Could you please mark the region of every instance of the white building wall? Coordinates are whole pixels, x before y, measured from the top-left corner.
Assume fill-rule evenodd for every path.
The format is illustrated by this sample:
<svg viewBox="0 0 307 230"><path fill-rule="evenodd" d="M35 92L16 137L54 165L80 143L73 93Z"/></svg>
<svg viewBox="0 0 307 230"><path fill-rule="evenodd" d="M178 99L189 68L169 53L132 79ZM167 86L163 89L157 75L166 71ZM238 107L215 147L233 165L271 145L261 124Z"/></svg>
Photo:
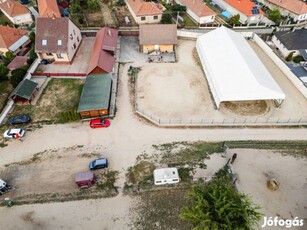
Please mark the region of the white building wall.
<svg viewBox="0 0 307 230"><path fill-rule="evenodd" d="M73 61L72 60L82 40L82 38L81 33L79 29L74 23L69 20L69 24L68 41L68 57L69 61ZM74 49L73 46L75 43L76 47ZM72 40L71 38L70 36L72 36ZM79 38L79 42L78 40Z"/></svg>
<svg viewBox="0 0 307 230"><path fill-rule="evenodd" d="M13 18L15 22L13 23L18 25L23 24L29 24L33 23L33 20L30 13L26 14L24 14L22 15L16 16Z"/></svg>
<svg viewBox="0 0 307 230"><path fill-rule="evenodd" d="M138 24L153 24L160 23L162 16L162 14L158 15L154 15L142 16L137 16L135 20ZM154 17L157 17L157 19L154 19ZM145 18L145 20L142 20L142 18Z"/></svg>

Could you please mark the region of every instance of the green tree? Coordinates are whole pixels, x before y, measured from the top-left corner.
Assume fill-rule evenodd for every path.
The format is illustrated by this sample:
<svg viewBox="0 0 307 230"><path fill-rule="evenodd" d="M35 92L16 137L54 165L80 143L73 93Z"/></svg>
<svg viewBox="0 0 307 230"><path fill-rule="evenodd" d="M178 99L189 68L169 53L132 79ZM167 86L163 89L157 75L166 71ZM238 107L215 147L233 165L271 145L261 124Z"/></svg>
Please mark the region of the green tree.
<svg viewBox="0 0 307 230"><path fill-rule="evenodd" d="M166 11L162 14L161 23L164 24L171 24L172 22L172 16L170 11Z"/></svg>
<svg viewBox="0 0 307 230"><path fill-rule="evenodd" d="M294 52L293 52L289 53L290 54L286 57L286 61L291 62L292 61Z"/></svg>
<svg viewBox="0 0 307 230"><path fill-rule="evenodd" d="M97 11L101 8L100 7L97 1L98 0L87 0L87 5L90 10Z"/></svg>
<svg viewBox="0 0 307 230"><path fill-rule="evenodd" d="M230 20L230 24L233 25L239 25L240 23L240 15L238 14L236 15L235 15L228 20Z"/></svg>
<svg viewBox="0 0 307 230"><path fill-rule="evenodd" d="M185 8L187 7L179 4L175 4L171 6L170 9L171 11L175 13L178 12L186 12L187 9Z"/></svg>
<svg viewBox="0 0 307 230"><path fill-rule="evenodd" d="M300 61L304 61L304 60L303 56L299 55L298 55L294 57L293 58L293 62L298 63L302 62Z"/></svg>
<svg viewBox="0 0 307 230"><path fill-rule="evenodd" d="M192 187L192 188L188 194L188 201L189 205L183 208L180 218L189 221L193 224L195 230L208 230L217 229L221 230L236 229L252 229L252 226L259 221L262 215L257 211L258 207L252 204L251 198L237 191L233 184L232 185L226 177L215 179L208 183L209 184L200 183Z"/></svg>
<svg viewBox="0 0 307 230"><path fill-rule="evenodd" d="M0 81L2 81L7 80L7 76L9 72L8 68L3 64L0 64Z"/></svg>
<svg viewBox="0 0 307 230"><path fill-rule="evenodd" d="M3 61L6 66L15 58L15 54L14 56L13 52L9 51L7 52L6 52L3 58Z"/></svg>
<svg viewBox="0 0 307 230"><path fill-rule="evenodd" d="M70 8L70 12L73 13L77 14L78 13L82 13L83 11L81 6L80 5L80 1L78 0L74 0L71 4Z"/></svg>
<svg viewBox="0 0 307 230"><path fill-rule="evenodd" d="M14 88L18 86L17 85L23 80L23 78L25 75L27 71L21 68L20 69L16 69L11 72L10 82Z"/></svg>
<svg viewBox="0 0 307 230"><path fill-rule="evenodd" d="M35 43L35 33L33 30L31 33L30 31L29 37L32 43Z"/></svg>
<svg viewBox="0 0 307 230"><path fill-rule="evenodd" d="M277 8L274 9L269 11L269 13L268 18L276 23L280 23L281 19L281 13L279 9Z"/></svg>

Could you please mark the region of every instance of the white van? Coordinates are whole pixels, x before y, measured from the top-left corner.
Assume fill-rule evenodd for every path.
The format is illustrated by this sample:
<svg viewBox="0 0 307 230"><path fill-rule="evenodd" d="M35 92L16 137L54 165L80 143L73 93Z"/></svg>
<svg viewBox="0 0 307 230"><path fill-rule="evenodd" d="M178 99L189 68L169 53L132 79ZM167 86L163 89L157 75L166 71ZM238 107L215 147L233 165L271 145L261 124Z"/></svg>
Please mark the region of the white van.
<svg viewBox="0 0 307 230"><path fill-rule="evenodd" d="M177 168L162 168L160 169L155 169L154 172L154 183L155 185L159 185L172 184L179 183L179 179L180 180Z"/></svg>

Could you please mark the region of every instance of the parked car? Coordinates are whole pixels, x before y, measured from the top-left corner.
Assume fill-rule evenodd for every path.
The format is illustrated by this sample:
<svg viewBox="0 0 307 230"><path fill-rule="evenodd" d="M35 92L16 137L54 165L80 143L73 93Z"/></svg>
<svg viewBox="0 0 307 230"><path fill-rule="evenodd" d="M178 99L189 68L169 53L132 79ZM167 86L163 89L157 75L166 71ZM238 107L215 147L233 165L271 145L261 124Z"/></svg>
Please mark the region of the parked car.
<svg viewBox="0 0 307 230"><path fill-rule="evenodd" d="M103 168L107 168L108 166L108 162L107 158L100 158L95 160L91 162L90 161L89 168L90 170L94 170Z"/></svg>
<svg viewBox="0 0 307 230"><path fill-rule="evenodd" d="M110 121L107 119L94 119L90 121L90 127L93 128L102 128L109 127L110 125Z"/></svg>
<svg viewBox="0 0 307 230"><path fill-rule="evenodd" d="M10 125L21 124L25 124L30 122L31 121L31 117L27 115L17 115L19 116L15 116L9 119L8 124Z"/></svg>
<svg viewBox="0 0 307 230"><path fill-rule="evenodd" d="M25 130L21 129L10 129L6 131L5 131L3 135L4 138L15 138L16 136L23 137L25 133Z"/></svg>

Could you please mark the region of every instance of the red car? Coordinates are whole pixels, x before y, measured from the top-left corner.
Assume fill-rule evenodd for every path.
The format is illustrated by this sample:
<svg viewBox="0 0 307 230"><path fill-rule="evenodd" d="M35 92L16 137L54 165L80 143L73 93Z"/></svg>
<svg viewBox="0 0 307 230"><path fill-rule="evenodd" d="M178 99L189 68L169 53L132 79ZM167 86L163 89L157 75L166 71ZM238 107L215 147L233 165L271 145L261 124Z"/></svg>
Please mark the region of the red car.
<svg viewBox="0 0 307 230"><path fill-rule="evenodd" d="M95 120L91 120L90 125L91 128L102 128L109 127L110 125L110 121L107 119L93 119Z"/></svg>

